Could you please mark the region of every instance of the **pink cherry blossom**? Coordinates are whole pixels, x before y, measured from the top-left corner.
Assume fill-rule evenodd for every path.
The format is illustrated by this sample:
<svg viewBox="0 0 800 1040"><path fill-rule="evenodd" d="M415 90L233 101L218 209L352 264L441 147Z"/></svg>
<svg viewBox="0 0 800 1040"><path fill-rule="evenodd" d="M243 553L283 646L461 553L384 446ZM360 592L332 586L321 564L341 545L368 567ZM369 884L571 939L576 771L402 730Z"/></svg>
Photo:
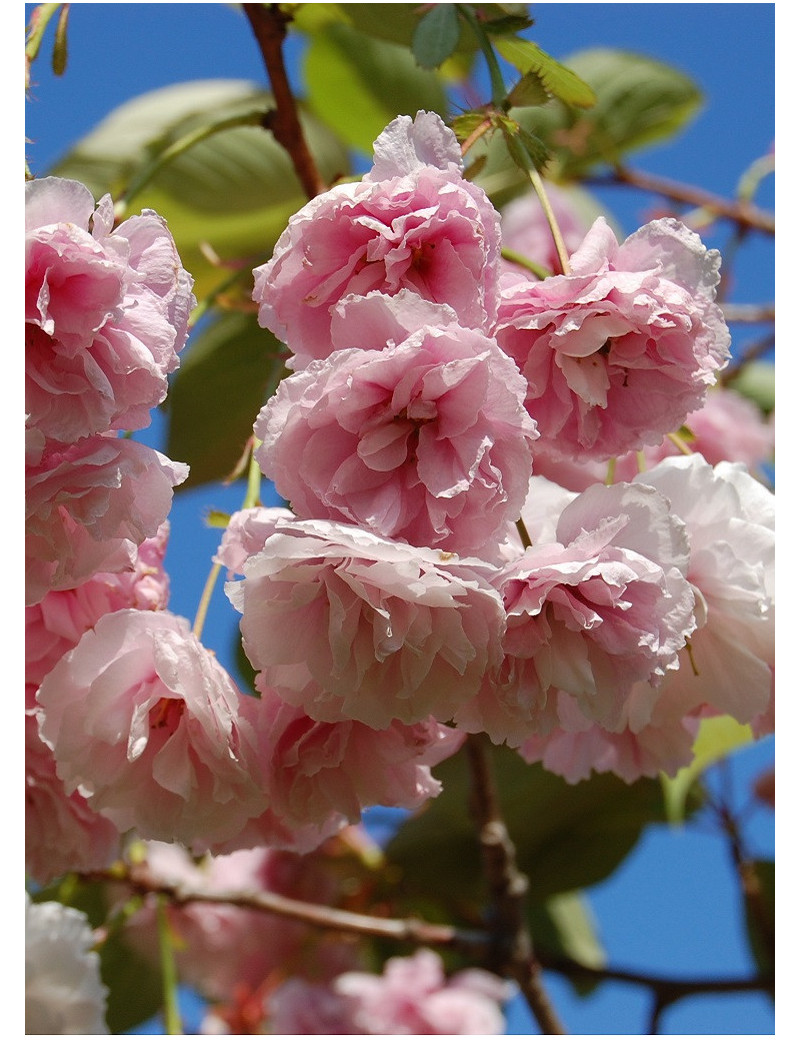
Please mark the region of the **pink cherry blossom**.
<svg viewBox="0 0 800 1040"><path fill-rule="evenodd" d="M92 810L83 796L77 790L67 795L63 783L58 776L52 750L40 739L36 714L35 687L28 685L26 691L25 738L25 870L36 882L43 885L68 872L98 870L108 867L120 853L120 835L113 823Z"/></svg>
<svg viewBox="0 0 800 1040"><path fill-rule="evenodd" d="M315 986L298 979L290 979L271 995L267 1009L267 1021L270 1031L277 1034L458 1035L500 1035L506 1027L501 1005L510 997L510 987L500 978L480 969L470 969L446 978L440 957L431 950L421 949L411 956L389 958L381 975L347 971L327 987Z"/></svg>
<svg viewBox="0 0 800 1040"><path fill-rule="evenodd" d="M654 705L650 691L640 685L632 691L626 707L631 715L647 717L648 721L634 730L628 723L613 731L589 720L575 706L574 700L559 692L559 726L544 735L534 734L526 739L518 749L528 763L541 762L546 770L564 777L570 784L588 779L592 773L614 773L629 784L643 777L673 776L682 768L690 764L694 756L693 748L701 720L689 707L673 684L671 672L661 688Z"/></svg>
<svg viewBox="0 0 800 1040"><path fill-rule="evenodd" d="M248 702L213 656L192 634L186 621L169 613L128 609L105 615L47 675L37 693L41 737L54 752L59 774L68 791L80 790L94 810L108 817L122 831L134 827L143 838L180 842L200 851L232 838L250 817L264 810L263 798L255 782L257 751Z"/></svg>
<svg viewBox="0 0 800 1040"><path fill-rule="evenodd" d="M504 643L505 659L498 678L488 674L479 695L460 709L455 718L457 725L470 731L486 730L494 741L516 745L533 733L546 734L560 723L561 696L572 698L585 718L612 730L622 723L627 699L637 682L646 682L656 688L670 669L678 668L678 654L695 625L693 592L685 577L689 549L682 525L670 516L668 501L653 490L631 485L595 486L572 499L557 520L554 542L535 543L499 572L496 583L502 591L508 619Z"/></svg>
<svg viewBox="0 0 800 1040"><path fill-rule="evenodd" d="M113 573L99 572L75 588L49 592L39 603L26 608L25 623L26 665L26 681L38 686L48 672L66 652L76 645L83 633L92 627L102 615L128 607L144 610L164 610L168 604L169 579L163 565L170 526L166 520L153 538L147 538L138 546L131 570Z"/></svg>
<svg viewBox="0 0 800 1040"><path fill-rule="evenodd" d="M527 492L536 427L524 409L525 382L510 359L484 334L453 325L427 327L394 346L380 351L342 350L285 379L258 417L253 432L262 443L255 453L262 470L301 518L327 518L359 525L386 537L462 553L477 553L518 517Z"/></svg>
<svg viewBox="0 0 800 1040"><path fill-rule="evenodd" d="M501 211L501 231L503 248L508 249L542 266L551 272L561 272L561 266L551 230L541 203L535 193L529 192L507 203ZM560 187L548 181L545 190L568 253L576 251L589 230L597 209L579 189ZM535 280L535 276L524 267L504 258L501 265L503 271L517 279ZM589 219L590 206L593 211Z"/></svg>
<svg viewBox="0 0 800 1040"><path fill-rule="evenodd" d="M211 1001L234 1002L243 992L249 996L273 973L282 972L324 981L361 964L359 948L338 935L326 936L295 920L241 907L222 900L217 903L196 902L167 909L181 979ZM340 897L338 880L325 853L303 856L269 848L255 848L224 855L206 855L198 862L180 845L148 842L145 849L148 874L155 882L182 886L207 895L272 893L317 904L334 905ZM155 965L160 961L155 900L148 898L141 909L125 924L125 941Z"/></svg>
<svg viewBox="0 0 800 1040"><path fill-rule="evenodd" d="M113 436L87 437L70 446L48 443L35 464L26 466L26 604L39 603L49 591L75 588L98 572L116 572L133 569L136 547L149 537L154 537L170 511L174 486L187 479L188 466L171 461L157 451L137 442Z"/></svg>
<svg viewBox="0 0 800 1040"><path fill-rule="evenodd" d="M195 301L191 291L192 279L182 267L173 241L164 221L150 209L115 226L112 201L106 194L96 207L90 191L77 181L48 177L26 183L26 408L30 421L48 437L68 443L85 436L117 430L142 428L150 424L150 412L167 396L167 374L175 369L188 333L188 318Z"/></svg>
<svg viewBox="0 0 800 1040"><path fill-rule="evenodd" d="M489 582L490 567L480 561L390 541L358 527L321 520L290 521L278 514L262 549L245 561L244 580L225 586L231 602L242 614L243 646L253 666L286 702L301 708L315 720L330 722L352 719L381 730L397 720L410 726L431 717L446 723L458 705L475 695L485 672L499 663L504 614L500 597Z"/></svg>
<svg viewBox="0 0 800 1040"><path fill-rule="evenodd" d="M357 721L318 722L280 699L258 676L255 683L261 694L259 705L259 741L263 774L261 781L270 807L265 817L251 822L245 832L245 840L306 853L350 823L359 823L363 809L375 805L414 809L441 792L441 784L431 776L430 768L456 752L465 735L429 719L408 726L394 720L384 729L374 729Z"/></svg>
<svg viewBox="0 0 800 1040"><path fill-rule="evenodd" d="M500 244L499 217L484 191L463 178L460 151L454 134L436 114L420 112L413 121L407 115L396 118L376 140L373 169L358 183L342 183L313 199L292 217L276 245L271 260L255 269L254 300L259 304L259 322L287 344L294 355L291 364L297 369L330 353L332 308L347 295L363 296L377 289L391 296L407 288L427 300L449 304L465 327L487 329L496 315Z"/></svg>
<svg viewBox="0 0 800 1040"><path fill-rule="evenodd" d="M746 472L744 466L723 462L713 467L698 455L669 458L635 479L637 483L650 485L669 498L671 509L686 525L691 547L688 572L697 600L698 629L691 639L691 658L684 654L679 673L670 679L692 705L731 715L744 724L768 710L774 689L775 643L775 505L774 494Z"/></svg>
<svg viewBox="0 0 800 1040"><path fill-rule="evenodd" d="M708 395L702 407L688 415L684 424L690 434L686 445L713 465L721 461L742 462L756 476L774 454L775 440L774 424L766 419L755 404L734 390L724 387L715 387ZM551 454L544 445L540 450L537 444L534 472L575 491L583 490L592 483L605 481L608 473L608 463L601 461L563 458ZM645 446L642 452L630 452L615 459L613 479L617 481L630 481L665 458L681 454L671 437L666 437L657 445Z"/></svg>
<svg viewBox="0 0 800 1040"><path fill-rule="evenodd" d="M671 511L685 524L691 546L687 574L695 593L697 626L689 646L679 654L679 669L668 672L653 702L652 691L639 684L632 690L620 725L610 730L586 719L565 698L559 701L559 726L545 734L532 734L519 749L526 761L541 761L546 768L575 783L595 772L613 772L630 783L642 776L673 775L693 759L693 743L703 716L729 713L742 723L750 723L757 737L774 730L774 496L739 465L721 463L713 468L698 455L663 460L656 468L638 477L634 486L647 482L669 497Z"/></svg>
<svg viewBox="0 0 800 1040"><path fill-rule="evenodd" d="M679 222L665 218L648 223L620 244L603 217L599 217L570 261L572 273L534 282L522 282L503 290L495 332L498 342L516 361L529 383L527 406L539 425L543 448L560 457L605 459L660 442L664 435L679 428L689 413L700 407L719 370L728 362L730 337L721 312L714 302L720 254L706 250L698 236Z"/></svg>

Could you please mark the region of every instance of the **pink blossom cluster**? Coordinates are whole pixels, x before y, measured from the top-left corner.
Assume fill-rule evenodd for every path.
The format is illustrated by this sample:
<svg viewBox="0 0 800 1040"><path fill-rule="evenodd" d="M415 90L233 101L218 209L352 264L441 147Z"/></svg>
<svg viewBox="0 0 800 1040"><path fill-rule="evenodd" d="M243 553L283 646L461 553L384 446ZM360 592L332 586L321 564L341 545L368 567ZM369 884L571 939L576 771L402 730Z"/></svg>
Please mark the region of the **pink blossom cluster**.
<svg viewBox="0 0 800 1040"><path fill-rule="evenodd" d="M308 783L300 743L323 748L322 725L355 751L356 732L384 751L389 733L432 726L462 735L481 731L532 758L564 737L600 733L605 741L653 742L651 731L660 726L664 750L657 767L673 773L686 759L699 716L718 710L754 721L767 709L763 685L726 700L714 683L703 697L667 696L698 666L695 643L701 647L736 611L731 605L714 608L696 574L702 534L677 506L672 480L685 488L713 471L700 455L665 461L656 480L624 462L618 483L603 485L610 458L670 454L661 445L690 418L714 448L713 415L742 414L732 397L707 395L728 359L730 338L714 294L719 277L719 253L706 250L697 235L672 218L653 221L620 243L604 219L566 221L572 255L563 273L540 280L501 262L498 245L508 237L521 252L518 207L502 220L479 188L465 180L454 134L431 112L397 118L376 140L373 167L359 184L336 185L292 217L269 261L254 271L259 320L291 351L290 371L254 425L260 467L290 507L234 516L218 558L229 568L228 596L240 613L243 642L264 704L292 735L290 767L267 783L283 806L289 782ZM351 766L283 809L299 828L301 800L318 821L333 791L361 799ZM768 511L745 522L754 479L737 468L733 524L759 530L755 544L770 542ZM768 567L750 578L764 637L772 620ZM630 778L653 770L642 754L635 769L598 752L583 758ZM574 491L537 475L548 467L586 473ZM755 634L745 646L771 676L771 651ZM755 434L734 456L752 462L769 450ZM326 751L306 760L338 760L329 733ZM576 769L557 762L556 770L577 779Z"/></svg>
<svg viewBox="0 0 800 1040"><path fill-rule="evenodd" d="M773 496L740 465L673 456L607 487L591 467L657 447L690 417L700 436L714 396L706 394L728 357L728 334L714 298L720 258L676 220L655 220L620 243L601 217L580 240L565 273L539 281L501 271L502 220L483 191L465 179L456 137L435 114L420 113L393 121L376 141L373 167L360 183L335 186L298 212L253 281L260 322L284 340L292 354L291 371L254 421L255 458L289 508L245 508L232 517L217 553L255 678L255 696L244 695L185 620L167 611L163 523L183 468L117 433L159 402L186 335L191 288L163 223L152 213L114 227L110 199L96 206L76 182L35 181L30 192L28 294L30 392L27 446L29 593L27 665L31 818L50 812L64 832L63 853L46 862L60 835L39 825L28 857L44 880L75 862L88 868L108 861L124 833L223 857L258 849L309 854L375 804L415 809L441 790L432 770L478 731L574 781L594 770L612 770L629 780L684 765L701 718L723 712L766 732L774 712ZM34 388L62 386L70 398L62 426ZM572 485L557 467L585 474Z"/></svg>
<svg viewBox="0 0 800 1040"><path fill-rule="evenodd" d="M175 369L188 334L188 317L194 301L191 276L184 270L165 222L150 210L114 226L114 208L109 195L96 204L89 190L77 181L48 177L26 183L25 238L26 577L26 604L38 604L49 591L75 588L99 571L122 572L133 568L137 546L155 534L169 512L173 488L187 478L187 467L118 434L148 426L151 410L166 397L168 374Z"/></svg>
<svg viewBox="0 0 800 1040"><path fill-rule="evenodd" d="M281 1035L467 1035L482 1036L503 1034L505 1026L502 1006L511 996L510 985L482 969L466 969L446 977L441 959L435 952L422 948L410 957L390 957L380 974L351 970L338 975L326 984L315 983L299 977L290 978L268 995L263 1005L263 1024L268 1032ZM204 1022L203 1033L219 1035L231 1032L224 1020L212 1013Z"/></svg>
<svg viewBox="0 0 800 1040"><path fill-rule="evenodd" d="M78 647L83 646L80 668L93 680L104 674L94 647L99 626L149 625L165 616L169 583L163 567L173 489L187 477L189 468L120 433L149 425L151 412L166 396L168 374L175 369L188 334L189 313L194 304L191 276L184 270L165 222L151 210L115 225L112 200L106 195L97 205L88 189L76 181L50 177L26 183L26 656L26 867L40 884L72 869L100 869L117 857L127 820L102 811L93 772L114 772L93 741L96 725L118 731L121 717L107 714L105 701L92 704L60 678ZM60 740L52 739L61 719L92 762L89 772L76 771ZM117 689L123 676L118 668L111 685Z"/></svg>

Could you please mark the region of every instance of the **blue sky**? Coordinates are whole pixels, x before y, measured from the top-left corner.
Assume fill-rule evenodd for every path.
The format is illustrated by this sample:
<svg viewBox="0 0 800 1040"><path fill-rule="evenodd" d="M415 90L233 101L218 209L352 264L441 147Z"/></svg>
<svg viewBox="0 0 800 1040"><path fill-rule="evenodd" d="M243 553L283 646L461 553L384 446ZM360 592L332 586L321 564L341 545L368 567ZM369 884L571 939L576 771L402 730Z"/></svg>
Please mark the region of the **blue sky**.
<svg viewBox="0 0 800 1040"><path fill-rule="evenodd" d="M694 123L672 142L637 153L632 162L639 168L731 197L746 166L771 149L775 134L774 4L603 4L536 3L529 6L536 21L531 37L560 59L587 46L610 46L636 51L677 66L694 78L706 94L706 106ZM47 70L46 55L35 65L31 98L26 104L27 157L34 174L43 175L54 160L117 105L135 95L173 82L214 77L264 80L263 69L245 19L232 4L72 4L67 75L57 81ZM614 967L678 975L743 976L750 970L725 846L708 828L697 824L679 833L653 828L618 872L589 893L600 931ZM173 574L172 610L193 617L219 534L202 526L208 507L229 511L240 505L241 490L210 486L178 495L172 517L173 537L167 563ZM628 985L607 982L588 1000L578 1000L558 978L547 979L568 1030L574 1034L639 1034L648 1015L642 992ZM663 1019L663 1029L674 1034L771 1034L774 1030L772 1005L760 995L691 998L676 1005ZM775 298L772 244L756 236L738 257L732 301L762 304ZM747 801L750 783L772 760L771 740L736 755L730 777L740 805ZM608 188L600 195L628 233L648 218L653 197ZM218 588L205 636L225 663L236 616ZM764 810L753 813L747 834L759 854L772 855L772 815ZM771 177L756 198L767 209L775 204ZM512 1015L511 1028L520 1034L534 1031L527 1017ZM162 429L156 421L147 438L158 447Z"/></svg>

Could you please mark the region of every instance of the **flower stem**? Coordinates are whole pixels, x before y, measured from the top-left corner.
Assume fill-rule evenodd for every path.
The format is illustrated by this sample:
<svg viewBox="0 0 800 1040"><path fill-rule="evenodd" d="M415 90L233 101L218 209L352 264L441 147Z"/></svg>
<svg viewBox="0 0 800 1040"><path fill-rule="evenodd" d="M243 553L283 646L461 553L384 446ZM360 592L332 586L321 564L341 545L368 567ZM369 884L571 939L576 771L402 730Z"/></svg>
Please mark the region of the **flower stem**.
<svg viewBox="0 0 800 1040"><path fill-rule="evenodd" d="M532 167L528 172L529 178L544 211L553 239L563 274L568 275L571 270L566 246L541 178L537 170Z"/></svg>
<svg viewBox="0 0 800 1040"><path fill-rule="evenodd" d="M157 913L158 935L164 1005L164 1015L166 1035L183 1035L183 1031L177 997L178 980L167 912L167 898L161 893L157 899Z"/></svg>

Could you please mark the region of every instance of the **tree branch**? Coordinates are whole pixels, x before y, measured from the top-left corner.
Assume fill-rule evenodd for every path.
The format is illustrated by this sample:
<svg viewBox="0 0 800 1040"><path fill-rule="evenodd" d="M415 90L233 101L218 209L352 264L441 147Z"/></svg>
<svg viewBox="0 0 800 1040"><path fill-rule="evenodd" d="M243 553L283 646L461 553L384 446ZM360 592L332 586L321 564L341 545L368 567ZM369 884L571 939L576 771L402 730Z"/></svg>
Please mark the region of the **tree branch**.
<svg viewBox="0 0 800 1040"><path fill-rule="evenodd" d="M313 927L351 934L450 948L473 957L484 956L489 940L485 932L464 930L448 925L430 923L414 918L401 919L376 917L294 899L269 891L251 892L240 890L199 891L186 884L164 882L154 877L146 867L126 865L80 875L85 880L127 885L137 895L155 894L166 897L173 905L180 906L192 903L223 904L287 917Z"/></svg>
<svg viewBox="0 0 800 1040"><path fill-rule="evenodd" d="M291 18L282 12L279 4L246 3L242 5L260 49L275 101L275 108L268 113L263 124L288 153L304 191L309 199L325 191L327 187L318 170L305 138L299 120L296 103L289 83L283 56L283 43L286 36L286 27Z"/></svg>
<svg viewBox="0 0 800 1040"><path fill-rule="evenodd" d="M586 179L588 184L611 184L632 186L696 208L702 208L718 216L729 220L741 227L760 231L775 236L775 217L746 201L731 201L712 194L696 187L676 182L641 171L619 166L606 176Z"/></svg>
<svg viewBox="0 0 800 1040"><path fill-rule="evenodd" d="M493 779L486 741L481 735L472 735L467 739L466 748L472 775L472 812L478 826L485 875L491 892L491 940L489 967L499 974L513 978L518 984L543 1034L562 1036L565 1032L542 984L541 966L534 954L525 912L528 878L519 871L516 862L516 851L501 814Z"/></svg>

